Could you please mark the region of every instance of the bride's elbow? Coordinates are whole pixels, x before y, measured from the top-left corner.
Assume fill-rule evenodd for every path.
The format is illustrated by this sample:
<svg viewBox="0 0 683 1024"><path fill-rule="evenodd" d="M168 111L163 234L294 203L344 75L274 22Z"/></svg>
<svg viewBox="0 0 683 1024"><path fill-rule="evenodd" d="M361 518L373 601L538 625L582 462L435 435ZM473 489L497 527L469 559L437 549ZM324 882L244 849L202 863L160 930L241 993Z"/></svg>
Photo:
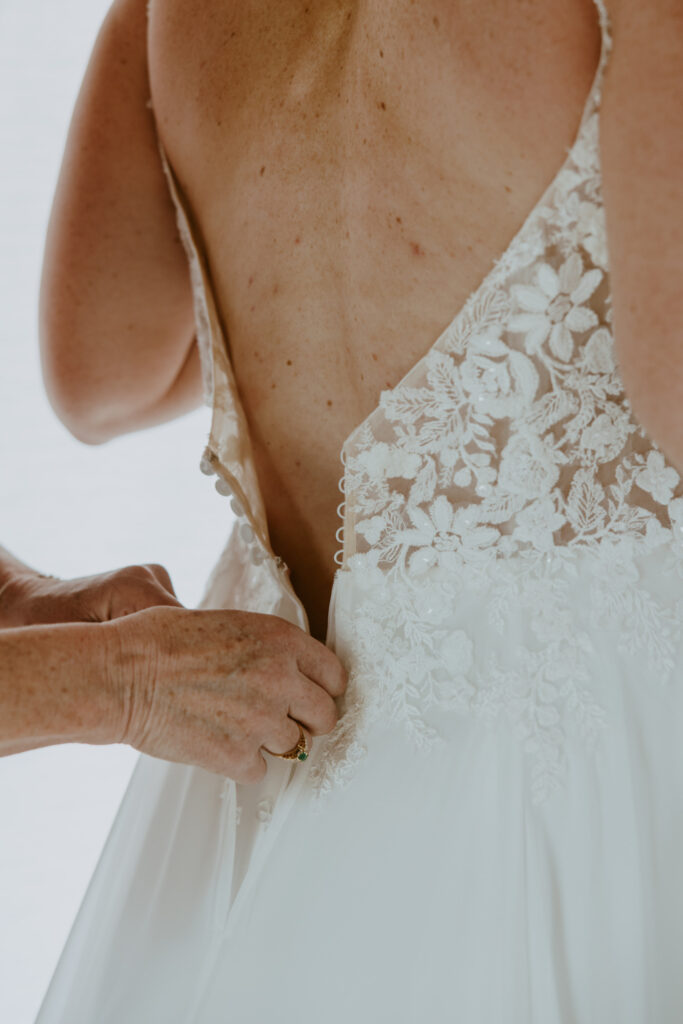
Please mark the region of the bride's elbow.
<svg viewBox="0 0 683 1024"><path fill-rule="evenodd" d="M179 360L177 352L169 353L166 347L143 330L126 330L119 324L111 324L107 332L102 325L78 323L78 318L60 316L49 304L44 309L41 303L40 334L41 360L44 384L49 401L58 418L76 439L88 445L100 445L121 435L155 426L190 411L203 403L202 376L198 348L192 332L186 340Z"/></svg>
<svg viewBox="0 0 683 1024"><path fill-rule="evenodd" d="M79 387L77 376L64 371L63 367L56 366L53 361L43 359L43 377L47 396L57 417L76 440L88 445L100 445L110 440L119 433L100 407L88 395L86 390Z"/></svg>
<svg viewBox="0 0 683 1024"><path fill-rule="evenodd" d="M130 297L127 277L121 286L121 271L116 265L104 274L73 269L67 246L57 251L50 252L44 262L39 305L39 332L43 378L49 400L59 419L78 440L91 445L101 444L117 436L150 427L184 413L201 403L201 370L196 345L191 301L186 301L165 311L153 297L147 301L143 295Z"/></svg>
<svg viewBox="0 0 683 1024"><path fill-rule="evenodd" d="M89 445L101 444L116 436L117 432L112 421L112 410L108 408L101 386L84 360L79 359L80 346L72 331L54 317L47 316L41 309L40 328L40 351L43 380L47 396L56 415L62 423L77 440Z"/></svg>

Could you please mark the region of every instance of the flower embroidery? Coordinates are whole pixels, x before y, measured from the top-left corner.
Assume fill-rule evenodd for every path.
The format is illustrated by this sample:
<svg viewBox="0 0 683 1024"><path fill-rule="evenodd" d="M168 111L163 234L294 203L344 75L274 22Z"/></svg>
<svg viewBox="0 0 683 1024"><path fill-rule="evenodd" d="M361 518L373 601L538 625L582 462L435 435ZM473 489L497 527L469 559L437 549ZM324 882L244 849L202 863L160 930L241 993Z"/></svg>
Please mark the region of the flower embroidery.
<svg viewBox="0 0 683 1024"><path fill-rule="evenodd" d="M582 361L586 371L590 373L603 374L612 374L615 370L614 349L610 332L605 327L599 327L591 336L587 342L582 354Z"/></svg>
<svg viewBox="0 0 683 1024"><path fill-rule="evenodd" d="M632 430L631 422L626 412L615 404L606 407L604 412L600 413L583 431L580 438L580 447L586 450L587 455L594 458L597 462L604 462L611 461L622 451L628 435Z"/></svg>
<svg viewBox="0 0 683 1024"><path fill-rule="evenodd" d="M439 715L465 715L516 736L528 764L532 799L541 802L557 792L569 769L569 737L590 751L608 725L601 695L604 679L594 639L612 630L615 656L646 658L645 678L670 680L682 639L683 599L656 592L656 574L640 572L640 557L664 552L663 572L683 582L683 489L680 478L635 420L616 366L612 332L604 210L602 205L597 108L588 115L566 165L519 235L431 350L396 388L383 393L378 408L346 442L346 493L353 509L354 550L341 575L358 592L338 620L340 650L348 654L350 677L344 716L322 744L310 777L319 794L349 781L364 755L364 741L373 722L388 728L399 724L421 751L439 743Z"/></svg>
<svg viewBox="0 0 683 1024"><path fill-rule="evenodd" d="M648 453L645 467L636 476L636 482L638 486L652 494L656 501L665 504L671 501L674 489L680 481L679 475L674 468L666 465L664 457L661 452L652 450Z"/></svg>
<svg viewBox="0 0 683 1024"><path fill-rule="evenodd" d="M595 311L582 305L593 293L603 276L598 268L583 273L581 256L575 252L556 270L548 263L542 263L536 268L536 286L522 285L513 285L511 290L519 305L525 312L511 316L508 326L510 330L525 332L525 348L530 355L536 353L548 338L550 351L558 358L566 362L571 358L574 350L573 332L583 332L599 323Z"/></svg>
<svg viewBox="0 0 683 1024"><path fill-rule="evenodd" d="M449 556L461 550L473 557L498 540L498 531L487 526L474 526L471 520L463 510L454 510L446 497L441 495L431 504L428 514L419 508L408 508L407 513L413 525L411 530L402 531L397 538L401 543L418 547L411 556L409 564L413 573L423 572L438 562L445 565L455 565Z"/></svg>
<svg viewBox="0 0 683 1024"><path fill-rule="evenodd" d="M595 266L605 273L608 267L607 234L604 219L604 207L589 201L583 201L579 205L577 229L582 236L582 244Z"/></svg>
<svg viewBox="0 0 683 1024"><path fill-rule="evenodd" d="M499 484L507 493L532 499L548 493L557 481L560 473L558 463L565 460L564 455L553 446L551 442L533 433L520 433L512 435L501 455L499 474Z"/></svg>
<svg viewBox="0 0 683 1024"><path fill-rule="evenodd" d="M548 551L553 547L555 531L559 530L566 521L566 517L558 510L559 495L553 494L536 500L517 513L514 534L516 540L533 544L540 550Z"/></svg>

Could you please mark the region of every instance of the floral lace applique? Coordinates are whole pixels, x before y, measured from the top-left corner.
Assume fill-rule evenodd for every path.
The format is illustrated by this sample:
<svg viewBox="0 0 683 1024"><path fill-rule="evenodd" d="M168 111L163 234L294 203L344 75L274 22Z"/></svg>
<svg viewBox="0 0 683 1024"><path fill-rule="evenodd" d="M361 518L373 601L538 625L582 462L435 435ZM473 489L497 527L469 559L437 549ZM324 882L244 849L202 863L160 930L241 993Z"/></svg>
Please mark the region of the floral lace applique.
<svg viewBox="0 0 683 1024"><path fill-rule="evenodd" d="M596 627L615 629L621 652L646 654L656 679L670 678L680 638L682 601L663 600L641 575L640 558L661 549L667 556L664 573L683 580L683 491L679 475L633 417L615 361L598 139L599 77L579 135L557 178L509 248L432 349L394 389L383 393L377 410L351 435L345 446L344 564L341 573L355 577L362 597L339 616L340 646L348 646L352 672L343 718L324 743L309 776L319 795L348 780L363 754L364 732L373 721L401 721L419 748L440 741L424 714L433 706L510 724L530 758L533 799L542 801L556 789L566 770L566 734L571 729L590 746L607 723L591 668ZM454 628L462 581L486 594L490 626L502 633L514 612L528 615L533 641L519 650L513 668L477 651L467 631ZM580 560L588 555L592 566L584 616L576 613L567 597ZM601 10L603 64L610 40Z"/></svg>
<svg viewBox="0 0 683 1024"><path fill-rule="evenodd" d="M596 649L593 638L602 630L609 630L617 652L626 655L645 654L655 686L670 681L681 641L683 597L672 603L660 600L642 582L638 558L662 550L667 557L662 574L683 579L683 544L672 545L662 532L652 546L636 545L628 538L574 550L559 546L550 550L530 548L512 560L498 557L466 559L457 572L435 562L428 570L381 570L377 551L352 556L345 572L355 583L352 602L341 603L337 623L339 652L347 653L351 671L343 716L309 771L318 798L349 782L365 753L364 738L370 726L400 724L413 744L424 753L443 741L439 731L427 722L431 710L466 714L494 726L511 728L529 760L532 801L541 803L559 788L567 772L566 741L570 733L590 750L608 723L595 680ZM476 645L467 629L459 628L460 610L477 600L481 606L476 635L502 638L503 657L482 643ZM521 617L528 626L530 642L510 650L510 625ZM589 555L589 576L579 574L578 558Z"/></svg>
<svg viewBox="0 0 683 1024"><path fill-rule="evenodd" d="M365 751L360 740L369 725L381 720L386 726L401 722L415 746L424 753L443 741L438 731L424 720L431 709L468 714L491 723L506 718L532 758L532 786L534 799L543 799L553 791L565 770L563 720L568 718L584 740L592 744L604 722L603 711L582 684L588 677L581 660L583 652L593 650L588 635L574 630L574 624L564 612L564 581L545 564L545 573L532 576L532 586L522 587L520 566L510 567L507 576L497 576L493 591L485 568L479 567L479 577L460 587L453 575L439 570L396 583L388 575L358 559L349 569L363 580L360 589L364 592L338 620L340 647L352 650L352 670L344 716L328 742L327 755L311 766L311 778L319 796L350 780ZM484 597L495 593L495 601L488 600L488 624L502 634L505 612L513 608L530 613L533 632L546 643L539 651L523 650L513 670L500 664L495 654L488 655L481 666L475 666L475 648L467 631L452 626L465 593L470 600L478 582Z"/></svg>

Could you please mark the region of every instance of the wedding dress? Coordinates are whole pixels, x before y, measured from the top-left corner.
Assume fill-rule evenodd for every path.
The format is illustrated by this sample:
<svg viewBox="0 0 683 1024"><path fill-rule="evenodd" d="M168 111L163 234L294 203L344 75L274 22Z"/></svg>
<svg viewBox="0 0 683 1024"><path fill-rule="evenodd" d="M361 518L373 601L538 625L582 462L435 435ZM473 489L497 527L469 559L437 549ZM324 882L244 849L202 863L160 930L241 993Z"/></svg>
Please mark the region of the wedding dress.
<svg viewBox="0 0 683 1024"><path fill-rule="evenodd" d="M292 1024L309 1018L323 1024L445 1022L464 1024L671 1024L683 1020L683 646L683 488L679 475L634 419L614 360L609 267L598 144L601 83L612 40L604 2L595 0L603 34L600 60L575 141L553 180L501 257L432 347L344 443L341 549L330 608L328 640L351 673L342 718L332 734L316 739L306 764L270 760L265 780L250 788L199 770L141 756L40 1013L39 1024ZM238 523L209 583L204 606L240 608L282 615L306 629L305 613L271 547L248 438L197 225L162 152L192 272L199 340L213 421L202 468L229 499Z"/></svg>

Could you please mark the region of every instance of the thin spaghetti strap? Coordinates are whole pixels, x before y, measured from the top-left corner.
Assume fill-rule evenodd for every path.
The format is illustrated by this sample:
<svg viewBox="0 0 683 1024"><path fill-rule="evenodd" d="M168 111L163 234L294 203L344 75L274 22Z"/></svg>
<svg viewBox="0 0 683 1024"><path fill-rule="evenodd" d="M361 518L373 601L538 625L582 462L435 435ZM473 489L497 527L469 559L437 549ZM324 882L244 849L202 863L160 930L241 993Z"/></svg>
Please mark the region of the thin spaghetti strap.
<svg viewBox="0 0 683 1024"><path fill-rule="evenodd" d="M162 142L157 131L157 142L162 164L176 212L178 230L189 265L193 299L197 340L201 363L204 397L205 404L211 406L213 402L214 380L210 319L206 298L207 281L202 269L202 250L200 242L193 227L192 218L176 176L169 161Z"/></svg>
<svg viewBox="0 0 683 1024"><path fill-rule="evenodd" d="M603 37L604 48L608 51L611 49L612 41L611 20L607 9L604 0L594 0L598 13L601 30Z"/></svg>

